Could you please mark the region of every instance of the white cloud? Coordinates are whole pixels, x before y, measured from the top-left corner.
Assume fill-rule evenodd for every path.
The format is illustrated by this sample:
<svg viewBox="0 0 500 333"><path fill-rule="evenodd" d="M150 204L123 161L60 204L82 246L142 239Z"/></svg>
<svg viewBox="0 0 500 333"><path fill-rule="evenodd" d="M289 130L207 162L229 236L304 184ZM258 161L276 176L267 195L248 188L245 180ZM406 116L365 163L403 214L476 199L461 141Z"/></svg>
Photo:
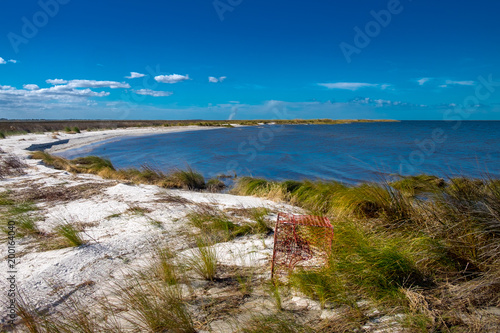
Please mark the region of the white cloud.
<svg viewBox="0 0 500 333"><path fill-rule="evenodd" d="M85 80L71 80L67 83L67 87L72 88L110 88L114 89L119 88L130 88L129 84L124 82L108 81Z"/></svg>
<svg viewBox="0 0 500 333"><path fill-rule="evenodd" d="M66 84L68 81L61 79L47 79L46 82L47 83L54 85L62 84Z"/></svg>
<svg viewBox="0 0 500 333"><path fill-rule="evenodd" d="M423 77L425 78L422 78L418 80L417 81L420 86L424 85L426 83L432 79L428 77Z"/></svg>
<svg viewBox="0 0 500 333"><path fill-rule="evenodd" d="M387 88L390 85L383 84L385 85L373 84L369 83L351 82L338 82L334 83L320 83L317 85L323 86L329 89L339 89L355 91L361 88L367 88L371 87L373 88L380 87L383 89Z"/></svg>
<svg viewBox="0 0 500 333"><path fill-rule="evenodd" d="M23 85L24 89L31 90L38 90L40 89L38 85L34 84L27 84Z"/></svg>
<svg viewBox="0 0 500 333"><path fill-rule="evenodd" d="M378 107L376 108L385 107L398 107L417 108L426 107L425 105L413 104L405 102L380 99L364 98L358 97L348 102L348 104L368 105Z"/></svg>
<svg viewBox="0 0 500 333"><path fill-rule="evenodd" d="M475 82L473 81L460 81L450 80L446 80L446 85L458 85L467 86L471 86L475 85Z"/></svg>
<svg viewBox="0 0 500 333"><path fill-rule="evenodd" d="M140 95L144 95L156 97L162 97L169 96L173 94L173 92L163 91L156 91L148 89L141 89L139 90L134 90L135 93Z"/></svg>
<svg viewBox="0 0 500 333"><path fill-rule="evenodd" d="M40 89L36 84L25 84L23 90L8 86L1 86L0 93L0 98L4 103L15 104L22 104L28 102L40 102L54 100L73 102L92 97L99 97L108 96L110 92L96 92L89 89L77 89L71 88L65 85L59 85L48 88L44 88Z"/></svg>
<svg viewBox="0 0 500 333"><path fill-rule="evenodd" d="M226 76L222 76L218 78L216 77L210 76L208 79L209 82L211 83L215 83L222 82L227 78Z"/></svg>
<svg viewBox="0 0 500 333"><path fill-rule="evenodd" d="M171 83L169 84L177 83L182 81L189 80L189 75L185 75L173 74L171 75L162 75L156 76L154 77L156 81L164 83Z"/></svg>
<svg viewBox="0 0 500 333"><path fill-rule="evenodd" d="M7 64L8 62L11 63L17 63L17 60L9 59L11 60L6 61L4 58L0 57L0 64Z"/></svg>
<svg viewBox="0 0 500 333"><path fill-rule="evenodd" d="M136 72L130 72L130 76L126 76L125 78L129 79L140 78L145 76L147 75Z"/></svg>

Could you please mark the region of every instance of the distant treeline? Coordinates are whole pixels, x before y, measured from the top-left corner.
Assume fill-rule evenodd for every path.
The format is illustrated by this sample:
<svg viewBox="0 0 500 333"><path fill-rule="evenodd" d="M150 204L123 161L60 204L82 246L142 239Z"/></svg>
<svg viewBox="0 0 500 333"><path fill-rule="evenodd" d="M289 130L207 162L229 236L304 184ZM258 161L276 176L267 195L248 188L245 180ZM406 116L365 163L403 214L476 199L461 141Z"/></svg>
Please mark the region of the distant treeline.
<svg viewBox="0 0 500 333"><path fill-rule="evenodd" d="M69 129L90 130L111 129L131 127L188 126L190 125L231 127L231 124L246 125L255 125L275 123L276 124L341 124L357 122L376 122L395 121L393 120L344 120L322 119L294 119L292 120L0 120L0 132L6 135L29 133L63 131Z"/></svg>

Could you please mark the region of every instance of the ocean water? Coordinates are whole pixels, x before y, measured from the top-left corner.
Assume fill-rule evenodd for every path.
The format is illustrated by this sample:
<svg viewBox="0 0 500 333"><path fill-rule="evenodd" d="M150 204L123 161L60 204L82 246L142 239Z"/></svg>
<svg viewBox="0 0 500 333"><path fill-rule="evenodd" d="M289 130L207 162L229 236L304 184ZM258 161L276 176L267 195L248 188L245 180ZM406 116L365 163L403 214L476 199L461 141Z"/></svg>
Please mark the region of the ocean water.
<svg viewBox="0 0 500 333"><path fill-rule="evenodd" d="M338 125L267 125L254 127L223 128L211 130L174 133L114 139L63 152L58 155L68 158L91 155L109 158L117 168L136 167L146 164L165 171L190 166L208 178L222 174L260 177L276 180L294 179L337 180L351 184L366 181L380 181L398 175L433 174L442 177L463 176L480 177L485 175L500 177L500 121L469 121L455 122L433 121L403 121L391 123L362 123Z"/></svg>

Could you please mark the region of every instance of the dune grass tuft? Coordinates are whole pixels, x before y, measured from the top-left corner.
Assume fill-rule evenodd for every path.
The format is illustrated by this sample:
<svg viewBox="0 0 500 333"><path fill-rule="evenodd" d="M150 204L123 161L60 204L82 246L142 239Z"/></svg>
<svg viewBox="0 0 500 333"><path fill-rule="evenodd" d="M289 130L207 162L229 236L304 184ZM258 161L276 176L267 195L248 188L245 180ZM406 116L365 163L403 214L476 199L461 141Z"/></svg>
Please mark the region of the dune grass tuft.
<svg viewBox="0 0 500 333"><path fill-rule="evenodd" d="M187 170L176 170L169 173L165 173L146 164L139 169L135 168L122 169L116 170L113 165L109 160L95 156L87 156L69 160L41 151L36 151L30 156L34 159L40 159L47 165L59 169L74 173L89 173L96 174L107 179L128 180L136 183L157 185L167 188L180 188L192 190L202 190L207 188L203 175L188 167ZM220 189L221 185L212 183L210 190Z"/></svg>
<svg viewBox="0 0 500 333"><path fill-rule="evenodd" d="M280 312L280 313L265 315L255 315L247 322L244 325L239 332L246 333L267 333L271 332L276 333L311 333L316 331L311 328L299 323L290 315Z"/></svg>
<svg viewBox="0 0 500 333"><path fill-rule="evenodd" d="M201 277L206 280L213 281L216 277L218 265L218 259L217 252L211 240L204 238L200 237L196 239L197 248L192 251L191 255L186 262L186 266L194 272Z"/></svg>
<svg viewBox="0 0 500 333"><path fill-rule="evenodd" d="M104 169L116 170L115 169L110 160L102 158L95 156L88 156L84 157L80 157L72 160L71 161L76 167L80 169L81 172L98 173Z"/></svg>
<svg viewBox="0 0 500 333"><path fill-rule="evenodd" d="M79 235L80 231L76 229L73 225L68 222L64 222L56 227L55 230L56 233L66 239L71 246L77 247L86 244L87 242Z"/></svg>
<svg viewBox="0 0 500 333"><path fill-rule="evenodd" d="M192 333L196 332L191 316L184 301L179 287L156 283L149 281L138 281L119 287L118 296L122 305L130 310L130 316L125 318L131 324L140 331L151 332L163 332Z"/></svg>
<svg viewBox="0 0 500 333"><path fill-rule="evenodd" d="M169 285L174 285L178 283L181 277L180 278L179 266L175 262L175 253L167 247L159 247L155 249L155 255L154 260L152 266L154 276Z"/></svg>
<svg viewBox="0 0 500 333"><path fill-rule="evenodd" d="M169 180L173 183L177 185L178 187L182 187L191 190L200 190L206 188L204 177L199 173L188 167L187 170L179 170L175 171L168 176Z"/></svg>
<svg viewBox="0 0 500 333"><path fill-rule="evenodd" d="M187 215L188 220L191 225L199 229L201 233L208 237L214 242L226 242L238 237L250 234L266 234L272 230L267 223L266 217L268 213L267 209L263 208L251 208L248 213L254 222L247 222L240 218L232 216L211 205L199 204L196 208Z"/></svg>
<svg viewBox="0 0 500 333"><path fill-rule="evenodd" d="M300 291L320 301L323 306L327 302L336 302L353 306L358 299L355 297L366 297L379 301L386 301L396 303L403 298L399 291L403 287L423 285L424 280L409 249L401 246L405 241L395 238L383 239L378 236L368 234L353 224L344 223L336 226L335 236L332 246L332 251L327 266L319 270L313 271L297 270L291 277L291 284ZM350 290L356 290L356 296Z"/></svg>

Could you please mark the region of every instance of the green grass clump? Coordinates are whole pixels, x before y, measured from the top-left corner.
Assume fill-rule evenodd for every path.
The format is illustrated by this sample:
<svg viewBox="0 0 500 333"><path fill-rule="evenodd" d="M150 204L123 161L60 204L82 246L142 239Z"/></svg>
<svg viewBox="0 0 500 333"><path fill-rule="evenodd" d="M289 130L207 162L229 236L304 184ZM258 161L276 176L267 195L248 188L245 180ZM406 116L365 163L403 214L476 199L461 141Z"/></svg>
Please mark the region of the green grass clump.
<svg viewBox="0 0 500 333"><path fill-rule="evenodd" d="M73 172L75 173L79 171L71 162L66 159L53 155L50 154L43 151L37 151L31 154L31 158L35 159L39 159L43 161L45 165L51 166L57 169L64 170L69 172Z"/></svg>
<svg viewBox="0 0 500 333"><path fill-rule="evenodd" d="M286 200L286 193L280 184L276 182L270 182L264 179L261 179L249 177L240 177L236 183L231 192L238 195L251 195L256 196L263 197L274 200Z"/></svg>
<svg viewBox="0 0 500 333"><path fill-rule="evenodd" d="M128 321L139 331L146 332L165 332L188 333L195 333L193 321L184 301L180 290L178 287L141 280L121 287L118 296L123 306L130 310L130 316L125 318Z"/></svg>
<svg viewBox="0 0 500 333"><path fill-rule="evenodd" d="M191 190L198 190L205 189L206 187L204 176L188 167L188 170L178 170L172 173L169 177L170 181L175 184L179 187L185 188Z"/></svg>
<svg viewBox="0 0 500 333"><path fill-rule="evenodd" d="M327 182L317 182L305 181L298 184L292 184L293 186L286 182L282 183L286 188L292 190L290 193L290 202L299 205L319 215L335 213L334 204L336 199L340 193L346 190L346 187L338 182L333 181Z"/></svg>
<svg viewBox="0 0 500 333"><path fill-rule="evenodd" d="M337 302L353 306L359 298L366 297L379 301L387 301L391 303L396 303L404 297L399 290L405 287L422 285L424 280L421 273L417 267L413 254L403 240L395 238L383 238L378 235L371 235L350 223L344 223L335 226L335 234L330 257L326 266L320 270L312 271L299 270L291 275L291 282L293 286L306 294L319 300L323 305L327 302Z"/></svg>
<svg viewBox="0 0 500 333"><path fill-rule="evenodd" d="M207 181L206 186L207 190L211 192L219 192L223 190L226 186L224 182L217 178L212 178Z"/></svg>
<svg viewBox="0 0 500 333"><path fill-rule="evenodd" d="M216 250L211 240L204 238L196 238L197 248L192 251L192 255L188 258L187 257L186 266L193 271L202 278L206 280L213 281L216 277L218 265L218 259Z"/></svg>
<svg viewBox="0 0 500 333"><path fill-rule="evenodd" d="M193 211L187 215L190 224L199 229L200 229L201 233L209 237L215 242L228 241L235 238L238 234L242 235L242 231L237 230L239 226L232 222L228 216L219 210L207 205L199 205L196 210Z"/></svg>
<svg viewBox="0 0 500 333"><path fill-rule="evenodd" d="M88 156L84 157L79 157L70 161L79 169L79 172L98 173L104 169L115 170L113 165L110 160L98 157L99 156Z"/></svg>
<svg viewBox="0 0 500 333"><path fill-rule="evenodd" d="M73 127L72 131L76 133L81 133L80 129L77 127Z"/></svg>
<svg viewBox="0 0 500 333"><path fill-rule="evenodd" d="M147 165L143 165L140 169L134 168L116 170L109 160L95 156L87 156L69 160L41 151L33 152L31 157L35 159L41 159L46 165L51 166L57 169L65 170L74 173L89 173L96 174L104 178L109 179L128 180L137 183L157 185L168 188L183 188L191 190L201 190L207 187L203 176L190 168L186 170L177 170L167 174L153 168ZM211 187L216 186L212 182Z"/></svg>
<svg viewBox="0 0 500 333"><path fill-rule="evenodd" d="M429 193L434 193L438 191L446 186L446 182L441 178L435 176L424 174L420 174L422 175L401 177L401 179L389 183L390 186L400 191L406 195L410 196L414 196Z"/></svg>
<svg viewBox="0 0 500 333"><path fill-rule="evenodd" d="M8 226L14 226L17 237L34 236L42 234L36 225L37 216L32 213L38 209L33 202L27 201L17 202L8 198L8 193L4 196L0 197L0 201L4 201L5 207L7 208L0 217L2 221L1 229L7 234L9 230Z"/></svg>
<svg viewBox="0 0 500 333"><path fill-rule="evenodd" d="M177 284L180 279L179 268L174 261L175 255L169 248L159 248L159 247L155 249L155 256L154 261L152 267L154 276L169 285L173 285Z"/></svg>
<svg viewBox="0 0 500 333"><path fill-rule="evenodd" d="M239 332L246 333L271 333L269 332L278 333L311 333L316 331L313 329L297 322L292 316L281 313L266 315L256 315L251 318L243 327Z"/></svg>
<svg viewBox="0 0 500 333"><path fill-rule="evenodd" d="M8 190L0 193L0 206L11 206L15 204L15 201L10 198L10 193L12 192Z"/></svg>
<svg viewBox="0 0 500 333"><path fill-rule="evenodd" d="M266 217L268 213L268 210L264 208L251 208L248 213L254 222L236 222L234 217L230 216L224 212L210 205L198 205L198 207L187 215L190 224L199 229L201 233L208 237L215 242L226 242L238 237L250 234L265 234L272 230L267 223Z"/></svg>
<svg viewBox="0 0 500 333"><path fill-rule="evenodd" d="M5 139L6 137L5 133L2 131L0 131L0 139Z"/></svg>
<svg viewBox="0 0 500 333"><path fill-rule="evenodd" d="M30 201L21 201L23 202L18 202L13 204L9 209L8 211L8 215L12 216L31 212L38 210L37 206L32 202Z"/></svg>
<svg viewBox="0 0 500 333"><path fill-rule="evenodd" d="M66 239L71 246L73 246L77 247L86 244L86 242L79 234L80 231L76 229L73 225L67 222L64 223L59 225L55 228L56 233Z"/></svg>
<svg viewBox="0 0 500 333"><path fill-rule="evenodd" d="M272 231L273 230L268 224L268 222L266 218L269 213L269 210L265 208L252 208L251 211L251 217L255 222L252 226L251 224L252 229L252 233L261 234L266 234Z"/></svg>
<svg viewBox="0 0 500 333"><path fill-rule="evenodd" d="M361 184L363 185L348 188L340 193L334 202L334 210L338 216L347 217L370 218L381 218L393 224L399 224L411 221L414 211L411 201L399 191L383 184Z"/></svg>
<svg viewBox="0 0 500 333"><path fill-rule="evenodd" d="M381 217L391 222L400 222L410 220L413 210L410 202L401 192L387 185L373 184L365 184L349 187L335 181L321 182L303 181L269 182L263 179L256 179L248 177L239 179L232 193L243 195L252 195L277 200L284 200L307 209L315 214L342 217L357 217L366 218Z"/></svg>
<svg viewBox="0 0 500 333"><path fill-rule="evenodd" d="M24 215L24 216L19 217L16 222L17 234L21 237L28 235L40 235L41 233L36 224L36 222L34 218L29 216Z"/></svg>

